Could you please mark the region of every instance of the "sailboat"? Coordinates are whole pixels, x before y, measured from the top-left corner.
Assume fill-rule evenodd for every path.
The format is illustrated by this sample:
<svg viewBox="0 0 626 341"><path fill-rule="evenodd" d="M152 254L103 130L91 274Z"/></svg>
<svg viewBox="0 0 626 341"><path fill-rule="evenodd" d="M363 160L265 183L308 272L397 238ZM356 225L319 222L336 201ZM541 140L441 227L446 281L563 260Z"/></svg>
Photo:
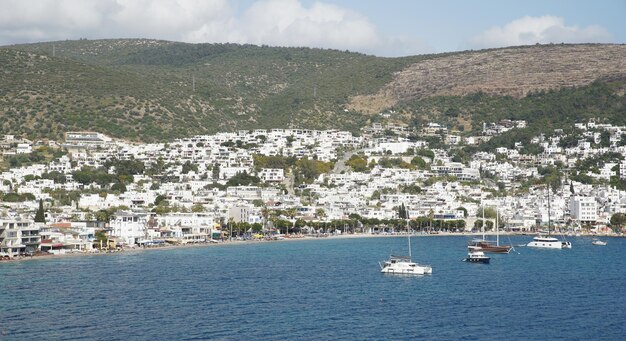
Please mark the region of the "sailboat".
<svg viewBox="0 0 626 341"><path fill-rule="evenodd" d="M499 245L499 234L498 217L499 213L496 209L496 241L494 246L493 241L489 241L485 239L485 229L484 206L482 209L482 239L473 239L469 242L469 246L476 251L480 251L488 253L508 253L512 250L512 246Z"/></svg>
<svg viewBox="0 0 626 341"><path fill-rule="evenodd" d="M421 265L412 261L411 252L410 234L408 237L408 244L409 256L397 256L391 255L389 259L383 263L379 263L381 269L381 273L393 274L410 275L417 275L432 274L432 267L429 265Z"/></svg>
<svg viewBox="0 0 626 341"><path fill-rule="evenodd" d="M550 236L551 227L550 208L550 189L548 185L548 230L547 236L539 235L533 238L533 240L527 244L528 247L547 248L552 249L556 249L571 248L571 242L567 241L561 241L558 239Z"/></svg>

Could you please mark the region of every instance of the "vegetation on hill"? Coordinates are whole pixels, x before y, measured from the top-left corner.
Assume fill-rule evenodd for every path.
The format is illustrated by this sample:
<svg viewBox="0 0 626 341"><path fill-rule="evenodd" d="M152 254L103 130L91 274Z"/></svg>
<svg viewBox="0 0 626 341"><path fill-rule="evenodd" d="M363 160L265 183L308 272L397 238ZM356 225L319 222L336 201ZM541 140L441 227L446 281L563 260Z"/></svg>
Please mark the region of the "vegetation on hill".
<svg viewBox="0 0 626 341"><path fill-rule="evenodd" d="M624 68L626 47L621 45L565 45L526 47L398 58L383 58L341 51L304 48L288 48L227 44L189 44L152 40L132 39L128 40L78 40L0 47L0 71L3 75L0 91L0 134L14 134L33 139L46 138L61 139L65 131L94 130L125 139L148 141L162 141L177 137L243 129L284 127L321 129L334 128L355 131L380 117L373 115L380 109L389 108L397 111L393 121L410 122L417 126L427 121L440 119L461 130L477 129L485 121L491 122L501 118L526 119L534 124L528 128L560 126L587 117L603 117L612 122L624 120ZM523 95L509 94L508 90L523 87ZM480 72L492 71L491 77L484 78Z"/></svg>

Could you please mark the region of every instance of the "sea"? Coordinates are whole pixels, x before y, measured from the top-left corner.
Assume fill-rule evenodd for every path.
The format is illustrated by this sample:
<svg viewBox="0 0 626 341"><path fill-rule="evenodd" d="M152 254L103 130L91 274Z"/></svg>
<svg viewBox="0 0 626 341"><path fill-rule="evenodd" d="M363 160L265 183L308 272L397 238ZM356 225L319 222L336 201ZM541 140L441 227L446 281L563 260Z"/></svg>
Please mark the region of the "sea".
<svg viewBox="0 0 626 341"><path fill-rule="evenodd" d="M433 267L433 275L409 277L381 274L379 263L393 254L407 254L407 237L324 239L230 244L208 246L0 263L0 340L399 340L625 340L626 331L626 238L608 238L607 246L593 246L589 237L571 237L572 249L544 250L518 246L532 240L530 236L501 237L503 243L517 246L510 254L492 254L491 264L463 263L469 236L418 236L411 239L413 260Z"/></svg>

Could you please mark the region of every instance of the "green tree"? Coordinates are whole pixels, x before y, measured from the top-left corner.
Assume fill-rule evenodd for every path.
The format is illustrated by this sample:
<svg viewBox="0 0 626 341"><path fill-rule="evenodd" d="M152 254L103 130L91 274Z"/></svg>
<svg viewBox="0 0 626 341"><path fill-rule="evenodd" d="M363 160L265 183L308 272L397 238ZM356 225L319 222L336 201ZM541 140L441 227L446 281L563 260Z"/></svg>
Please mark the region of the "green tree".
<svg viewBox="0 0 626 341"><path fill-rule="evenodd" d="M423 158L419 156L415 156L411 161L411 164L418 168L423 170L428 169L428 165Z"/></svg>
<svg viewBox="0 0 626 341"><path fill-rule="evenodd" d="M612 215L610 219L610 222L612 226L616 226L619 230L620 229L626 224L626 214L622 213L616 213Z"/></svg>
<svg viewBox="0 0 626 341"><path fill-rule="evenodd" d="M198 173L198 167L196 164L192 164L190 161L186 161L182 166L182 170L181 173L183 174L187 174L191 171L193 171L196 173Z"/></svg>
<svg viewBox="0 0 626 341"><path fill-rule="evenodd" d="M204 206L201 204L194 204L191 208L191 212L197 213L204 212L205 210Z"/></svg>
<svg viewBox="0 0 626 341"><path fill-rule="evenodd" d="M496 211L494 208L488 207L479 207L479 208L476 214L476 217L481 218L483 217L483 210L484 212L484 217L487 219L495 219L496 217Z"/></svg>
<svg viewBox="0 0 626 341"><path fill-rule="evenodd" d="M346 165L350 166L355 172L366 172L368 168L367 158L358 156L359 155L352 155L348 161L346 161Z"/></svg>
<svg viewBox="0 0 626 341"><path fill-rule="evenodd" d="M43 205L43 201L41 198L39 201L39 207L35 215L35 217L34 221L36 222L45 223L45 213Z"/></svg>
<svg viewBox="0 0 626 341"><path fill-rule="evenodd" d="M261 180L257 177L252 175L250 175L245 171L238 173L229 179L227 183L227 186L246 186L259 184Z"/></svg>
<svg viewBox="0 0 626 341"><path fill-rule="evenodd" d="M212 171L212 179L215 180L219 180L220 168L219 164L215 163L213 166Z"/></svg>

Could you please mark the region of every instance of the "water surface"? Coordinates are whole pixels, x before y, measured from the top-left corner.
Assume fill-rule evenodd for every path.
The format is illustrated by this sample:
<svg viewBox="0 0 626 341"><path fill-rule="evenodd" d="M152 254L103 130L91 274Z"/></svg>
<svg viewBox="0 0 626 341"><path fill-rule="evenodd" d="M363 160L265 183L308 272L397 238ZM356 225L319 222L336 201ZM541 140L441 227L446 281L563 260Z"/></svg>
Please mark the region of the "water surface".
<svg viewBox="0 0 626 341"><path fill-rule="evenodd" d="M215 246L29 261L0 263L0 339L89 339L124 340L128 339L235 340L247 339L326 340L332 339L369 340L403 340L414 339L445 340L490 340L506 338L512 340L621 340L626 333L626 270L626 240L614 238L605 246L592 246L590 238L572 238L572 250L542 250L520 247L508 255L493 255L490 265L462 263L467 237L435 237L412 238L414 260L433 265L433 276L403 277L380 274L378 263L393 253L407 253L406 237L312 240ZM527 243L531 237L515 237L510 239L514 245Z"/></svg>

